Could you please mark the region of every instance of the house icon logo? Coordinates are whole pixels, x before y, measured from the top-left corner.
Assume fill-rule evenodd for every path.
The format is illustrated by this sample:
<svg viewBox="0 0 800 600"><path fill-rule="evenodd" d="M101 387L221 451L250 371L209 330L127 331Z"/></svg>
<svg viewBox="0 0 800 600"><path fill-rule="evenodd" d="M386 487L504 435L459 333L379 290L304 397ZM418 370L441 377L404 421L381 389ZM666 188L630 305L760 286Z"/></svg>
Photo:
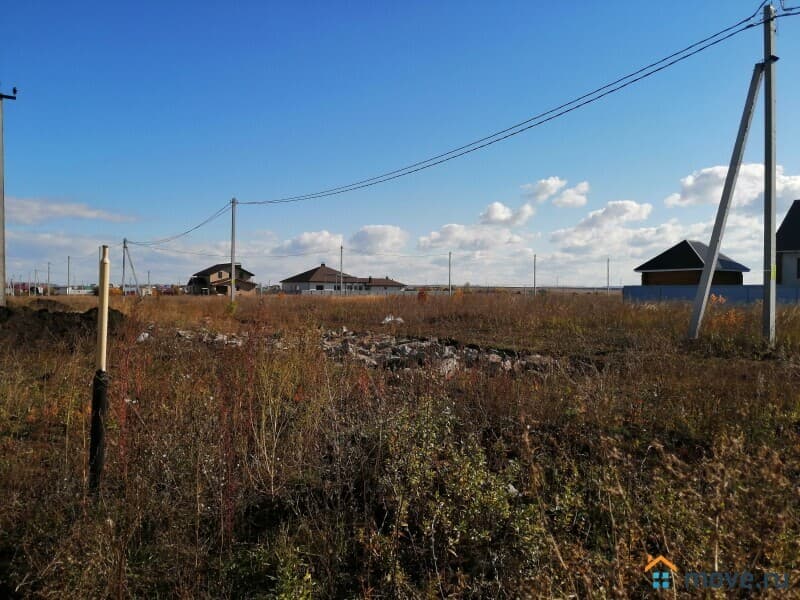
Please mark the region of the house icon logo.
<svg viewBox="0 0 800 600"><path fill-rule="evenodd" d="M648 562L644 569L645 573L650 573L653 589L660 590L670 589L672 587L673 577L677 572L677 567L671 561L660 555L654 558L648 554L647 558Z"/></svg>

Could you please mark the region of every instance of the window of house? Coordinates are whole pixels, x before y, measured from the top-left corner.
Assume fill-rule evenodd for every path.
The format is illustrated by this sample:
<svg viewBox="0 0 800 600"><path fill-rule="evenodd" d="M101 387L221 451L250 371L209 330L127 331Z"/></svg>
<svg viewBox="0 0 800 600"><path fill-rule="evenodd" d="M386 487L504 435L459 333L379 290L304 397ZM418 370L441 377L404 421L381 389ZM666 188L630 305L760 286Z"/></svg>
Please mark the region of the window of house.
<svg viewBox="0 0 800 600"><path fill-rule="evenodd" d="M219 279L223 278L223 271L218 271L217 278L218 276L218 280Z"/></svg>
<svg viewBox="0 0 800 600"><path fill-rule="evenodd" d="M316 285L316 290L320 291L324 290L324 285Z"/></svg>

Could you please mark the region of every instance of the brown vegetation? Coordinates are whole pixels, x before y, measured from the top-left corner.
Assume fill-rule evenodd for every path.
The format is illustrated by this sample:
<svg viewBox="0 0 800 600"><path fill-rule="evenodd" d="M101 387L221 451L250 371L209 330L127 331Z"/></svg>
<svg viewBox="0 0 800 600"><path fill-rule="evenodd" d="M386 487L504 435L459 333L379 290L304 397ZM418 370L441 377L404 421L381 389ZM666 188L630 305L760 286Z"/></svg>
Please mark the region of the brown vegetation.
<svg viewBox="0 0 800 600"><path fill-rule="evenodd" d="M88 413L93 350L92 332L81 328L52 335L48 324L33 337L9 325L13 314L0 317L0 516L0 595L25 597L287 597L510 597L641 598L651 592L643 569L647 555L665 554L680 568L788 572L795 585L800 575L800 310L794 307L779 311L779 347L769 352L758 339L760 311L715 303L699 342L684 341L689 309L683 305L634 306L603 295L458 294L454 297L317 298L274 296L230 306L223 298L112 299L125 316L109 347L110 401L107 464L99 500L86 496ZM342 328L412 337L436 336L457 343L542 354L553 359L551 368L519 373L462 368L446 377L433 368L386 370L328 356L319 345L323 331ZM241 347L209 343L176 335L178 327L247 336ZM61 299L80 311L90 308L92 298ZM403 317L403 323L380 324L388 313ZM31 310L23 318L52 320Z"/></svg>

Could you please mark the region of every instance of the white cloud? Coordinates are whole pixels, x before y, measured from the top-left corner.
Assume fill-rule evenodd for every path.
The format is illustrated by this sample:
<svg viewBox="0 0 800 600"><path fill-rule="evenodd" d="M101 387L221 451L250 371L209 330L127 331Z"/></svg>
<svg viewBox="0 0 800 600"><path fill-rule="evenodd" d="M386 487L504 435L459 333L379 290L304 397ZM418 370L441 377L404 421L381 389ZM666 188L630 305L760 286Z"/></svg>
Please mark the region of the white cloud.
<svg viewBox="0 0 800 600"><path fill-rule="evenodd" d="M340 234L333 234L325 230L314 232L304 232L298 236L285 241L280 244L273 249L272 254L294 254L320 252L327 252L336 249L343 244L343 236Z"/></svg>
<svg viewBox="0 0 800 600"><path fill-rule="evenodd" d="M557 197L553 199L553 204L560 207L580 207L585 205L588 202L587 195L590 189L588 182L584 181L571 188L566 189Z"/></svg>
<svg viewBox="0 0 800 600"><path fill-rule="evenodd" d="M486 210L479 216L482 224L493 225L518 226L527 222L535 213L535 208L528 203L523 204L520 208L515 211L501 202L493 202L487 206Z"/></svg>
<svg viewBox="0 0 800 600"><path fill-rule="evenodd" d="M16 198L10 197L7 201L6 211L9 223L28 225L36 224L49 220L73 218L99 220L114 222L129 222L135 220L131 217L93 208L83 203L62 203L36 199Z"/></svg>
<svg viewBox="0 0 800 600"><path fill-rule="evenodd" d="M440 248L458 250L482 251L513 244L518 244L524 241L522 237L512 233L509 229L477 225L446 224L437 231L433 231L429 235L420 237L417 244L420 249L431 249Z"/></svg>
<svg viewBox="0 0 800 600"><path fill-rule="evenodd" d="M583 219L579 222L576 228L584 228L595 229L617 224L623 222L644 220L648 218L653 208L651 204L647 203L641 204L629 200L609 201L604 208L592 211Z"/></svg>
<svg viewBox="0 0 800 600"><path fill-rule="evenodd" d="M669 207L681 207L704 204L719 204L728 167L719 165L698 170L680 180L681 186L680 192L669 195L663 202ZM733 207L745 207L761 201L763 194L764 166L760 163L750 163L741 165L734 194ZM800 175L785 175L783 167L779 165L776 169L776 191L778 200L785 203L800 197Z"/></svg>
<svg viewBox="0 0 800 600"><path fill-rule="evenodd" d="M408 233L399 227L391 225L365 225L350 237L350 244L357 250L376 253L397 251L403 248L408 238Z"/></svg>
<svg viewBox="0 0 800 600"><path fill-rule="evenodd" d="M547 178L539 180L536 184L528 183L521 186L525 196L535 198L537 202L543 202L548 198L555 194L567 184L567 181L556 176L552 176Z"/></svg>

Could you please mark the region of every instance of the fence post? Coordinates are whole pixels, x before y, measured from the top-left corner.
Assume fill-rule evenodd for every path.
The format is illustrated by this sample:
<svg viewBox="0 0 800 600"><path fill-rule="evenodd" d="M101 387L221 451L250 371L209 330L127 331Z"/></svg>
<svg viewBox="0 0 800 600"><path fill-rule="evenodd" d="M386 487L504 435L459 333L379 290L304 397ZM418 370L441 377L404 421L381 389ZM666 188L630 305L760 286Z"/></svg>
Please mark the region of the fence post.
<svg viewBox="0 0 800 600"><path fill-rule="evenodd" d="M107 338L108 327L109 275L109 266L108 245L103 245L102 250L102 256L99 267L98 302L96 370L93 380L89 460L89 489L91 494L97 494L104 464L105 452L105 423L108 405L107 397L108 383L108 376L106 370Z"/></svg>

